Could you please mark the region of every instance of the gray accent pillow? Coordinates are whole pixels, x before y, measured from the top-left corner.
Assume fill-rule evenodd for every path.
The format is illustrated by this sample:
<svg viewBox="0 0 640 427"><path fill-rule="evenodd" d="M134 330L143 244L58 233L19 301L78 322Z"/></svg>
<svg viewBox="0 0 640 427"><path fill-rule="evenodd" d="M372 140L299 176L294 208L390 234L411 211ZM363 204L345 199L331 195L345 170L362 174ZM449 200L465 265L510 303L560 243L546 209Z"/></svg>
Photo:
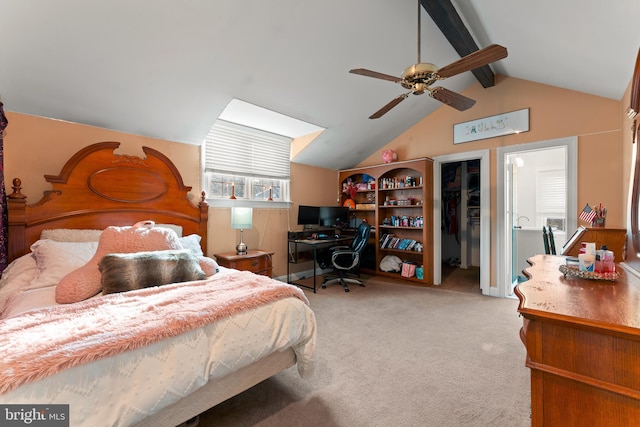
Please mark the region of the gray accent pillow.
<svg viewBox="0 0 640 427"><path fill-rule="evenodd" d="M174 283L206 279L206 275L200 266L198 258L187 249L180 250L169 250L131 253L118 253L108 254L103 257L98 265L101 275L102 294L108 294Z"/></svg>

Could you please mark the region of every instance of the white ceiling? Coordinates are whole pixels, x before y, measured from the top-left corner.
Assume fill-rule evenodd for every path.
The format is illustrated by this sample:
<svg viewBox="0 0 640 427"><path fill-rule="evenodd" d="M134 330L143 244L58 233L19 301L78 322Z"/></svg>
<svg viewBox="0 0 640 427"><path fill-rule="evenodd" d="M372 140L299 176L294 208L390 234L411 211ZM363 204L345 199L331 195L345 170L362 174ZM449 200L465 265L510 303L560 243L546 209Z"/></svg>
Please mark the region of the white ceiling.
<svg viewBox="0 0 640 427"><path fill-rule="evenodd" d="M405 90L395 83L349 74L347 70L361 67L397 76L417 59L417 0L329 0L315 1L283 0L190 0L186 1L164 0L0 0L0 93L6 110L98 126L126 132L199 145L226 105L235 98L327 129L294 160L306 164L339 169L352 167L442 105L428 96L410 97L377 121L367 117ZM620 100L630 80L640 42L640 2L634 0L597 1L593 0L456 0L452 1L481 49L494 42L508 48L509 57L490 66L497 73ZM427 14L422 10L422 61L444 66L460 58ZM477 80L468 72L446 80L440 85L459 92Z"/></svg>

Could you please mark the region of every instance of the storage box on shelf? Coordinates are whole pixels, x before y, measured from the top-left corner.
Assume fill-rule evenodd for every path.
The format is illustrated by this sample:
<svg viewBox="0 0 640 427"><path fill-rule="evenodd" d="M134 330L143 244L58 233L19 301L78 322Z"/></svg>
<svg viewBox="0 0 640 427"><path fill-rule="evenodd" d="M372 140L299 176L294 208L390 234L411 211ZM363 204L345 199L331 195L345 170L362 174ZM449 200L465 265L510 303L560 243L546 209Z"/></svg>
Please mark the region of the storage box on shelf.
<svg viewBox="0 0 640 427"><path fill-rule="evenodd" d="M352 223L357 224L364 219L375 227L375 233L371 234L370 249L376 258L364 270L372 269L372 273L401 278L426 285L433 283L433 235L432 230L433 218L432 205L433 195L432 190L433 160L425 158L342 171L340 172L341 192L341 203L348 203L347 198L355 201L352 213ZM410 277L402 277L400 272L385 272L380 269L380 263L385 255L394 255L407 262L423 267L424 274L421 280L414 275ZM355 191L348 192L351 184L356 184ZM366 182L366 187L357 185ZM372 184L369 177L375 180Z"/></svg>

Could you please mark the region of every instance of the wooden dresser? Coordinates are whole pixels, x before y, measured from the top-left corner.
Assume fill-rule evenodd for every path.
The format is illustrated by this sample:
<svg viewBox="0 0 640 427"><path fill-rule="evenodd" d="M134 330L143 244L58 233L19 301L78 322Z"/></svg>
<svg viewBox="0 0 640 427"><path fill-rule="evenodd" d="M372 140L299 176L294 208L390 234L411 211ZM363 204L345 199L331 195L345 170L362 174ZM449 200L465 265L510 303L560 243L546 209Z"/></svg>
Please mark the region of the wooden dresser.
<svg viewBox="0 0 640 427"><path fill-rule="evenodd" d="M272 277L272 257L275 252L271 252L259 250L250 250L245 254L239 255L235 252L229 252L217 254L214 255L219 265L239 270L250 271L262 275Z"/></svg>
<svg viewBox="0 0 640 427"><path fill-rule="evenodd" d="M575 233L579 233L576 239L567 243L563 249L562 254L569 256L578 256L581 246L581 242L592 242L596 243L596 249L600 249L602 245L606 245L608 249L614 252L616 262L624 261L626 257L626 250L627 230L616 228L588 228L580 229Z"/></svg>
<svg viewBox="0 0 640 427"><path fill-rule="evenodd" d="M531 371L532 426L637 426L640 422L640 278L618 266L621 277L615 282L563 277L558 267L566 262L563 256L538 255L528 260L532 266L524 272L530 280L519 284L515 290L520 302L518 310L524 318L521 338L527 350L526 365Z"/></svg>

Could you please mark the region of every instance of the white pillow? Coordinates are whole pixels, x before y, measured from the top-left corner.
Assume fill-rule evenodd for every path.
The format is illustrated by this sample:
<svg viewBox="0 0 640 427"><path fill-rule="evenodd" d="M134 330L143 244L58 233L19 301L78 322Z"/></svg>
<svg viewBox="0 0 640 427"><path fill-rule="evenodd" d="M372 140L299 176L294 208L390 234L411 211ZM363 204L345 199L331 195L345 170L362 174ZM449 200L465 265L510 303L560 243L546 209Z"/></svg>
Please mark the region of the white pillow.
<svg viewBox="0 0 640 427"><path fill-rule="evenodd" d="M188 250L197 256L204 256L201 246L200 247L201 236L196 234L192 234L187 236L178 238L183 248Z"/></svg>
<svg viewBox="0 0 640 427"><path fill-rule="evenodd" d="M178 237L182 237L183 230L182 226L173 224L155 224L156 227L161 227L171 229L177 233Z"/></svg>
<svg viewBox="0 0 640 427"><path fill-rule="evenodd" d="M95 229L46 229L41 232L40 240L47 240L45 239L61 242L84 242L93 241L97 242L103 230Z"/></svg>
<svg viewBox="0 0 640 427"><path fill-rule="evenodd" d="M2 274L0 281L0 313L2 313L11 297L29 285L35 276L37 268L35 260L29 253L18 258L9 264Z"/></svg>
<svg viewBox="0 0 640 427"><path fill-rule="evenodd" d="M11 262L2 273L0 280L0 289L13 282L22 276L27 275L27 278L30 274L31 278L35 275L36 265L35 258L28 254L20 257Z"/></svg>
<svg viewBox="0 0 640 427"><path fill-rule="evenodd" d="M98 241L82 242L59 242L51 240L39 240L31 246L32 255L36 260L36 271L35 278L26 289L33 289L57 285L63 276L84 265L92 258L96 251L98 246Z"/></svg>
<svg viewBox="0 0 640 427"><path fill-rule="evenodd" d="M402 261L400 258L394 255L387 255L382 258L380 265L380 270L387 272L401 272Z"/></svg>

